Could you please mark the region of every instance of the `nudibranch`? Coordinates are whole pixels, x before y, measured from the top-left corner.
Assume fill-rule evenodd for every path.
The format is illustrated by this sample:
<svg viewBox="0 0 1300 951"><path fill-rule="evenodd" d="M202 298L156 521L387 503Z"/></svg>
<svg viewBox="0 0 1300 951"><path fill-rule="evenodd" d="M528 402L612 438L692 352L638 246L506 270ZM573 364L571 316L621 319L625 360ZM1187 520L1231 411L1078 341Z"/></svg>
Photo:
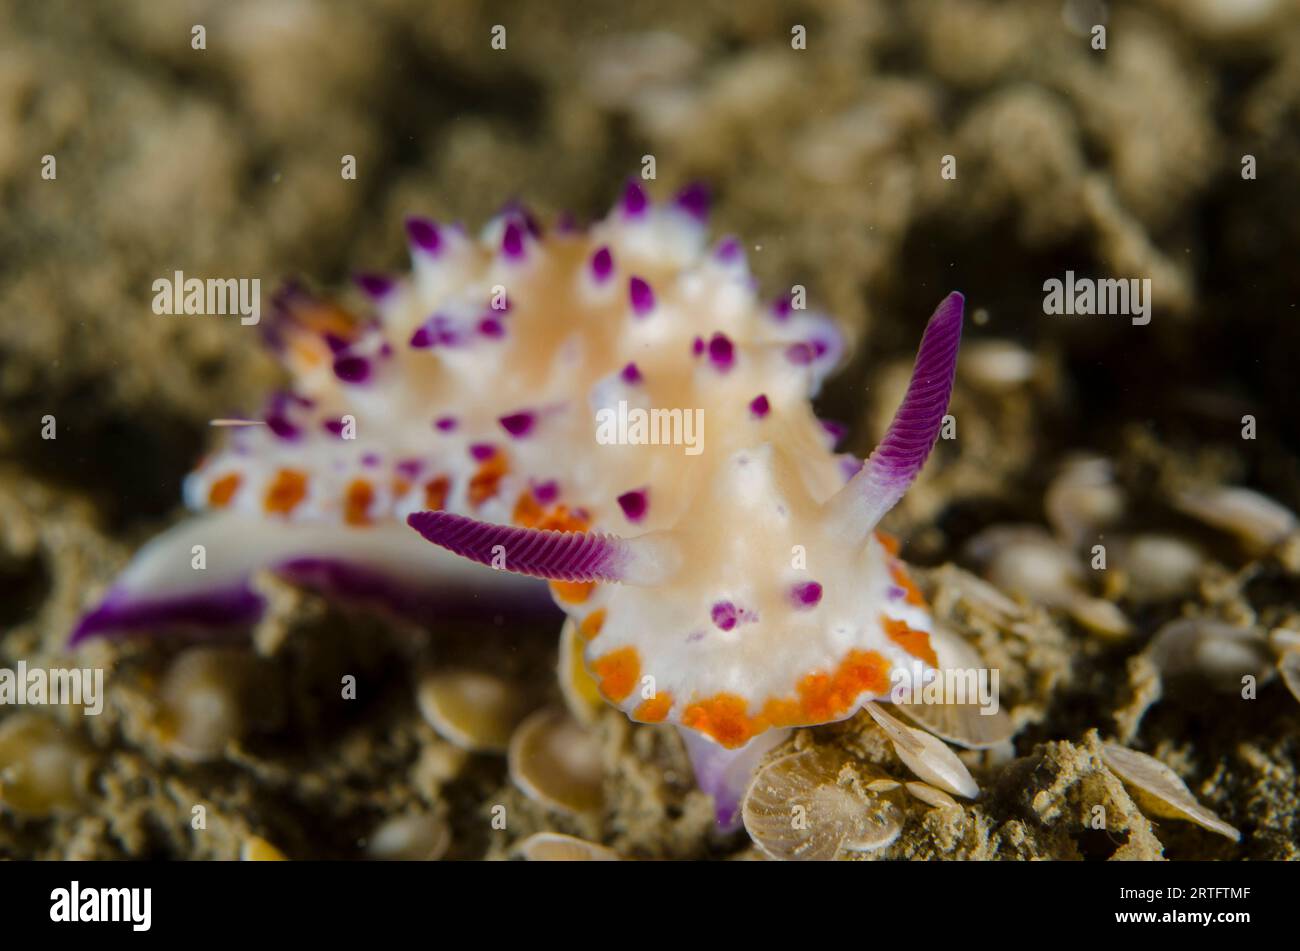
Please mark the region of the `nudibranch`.
<svg viewBox="0 0 1300 951"><path fill-rule="evenodd" d="M444 615L454 603L496 613L545 589L577 627L588 669L607 701L636 721L677 725L685 737L701 787L715 796L720 822L731 823L754 764L792 728L847 719L869 700L888 698L898 676L935 666L927 607L889 540L875 527L917 476L937 438L951 390L962 323L962 295L949 294L926 325L910 385L888 432L865 463L836 451L837 430L815 416L811 401L845 349L833 320L781 300L761 303L741 245L731 237L708 243L706 191L696 185L658 204L634 180L605 219L581 229L563 221L545 232L526 210L508 206L478 235L416 217L406 222L413 266L409 275L359 278L374 315L362 319L295 286L280 294L268 336L292 375L292 388L271 398L257 425L239 428L185 480L185 501L201 513L147 544L72 639L178 623L247 622L263 609L249 578L267 568L342 594L363 595ZM192 550L204 545L206 566L194 571Z"/></svg>

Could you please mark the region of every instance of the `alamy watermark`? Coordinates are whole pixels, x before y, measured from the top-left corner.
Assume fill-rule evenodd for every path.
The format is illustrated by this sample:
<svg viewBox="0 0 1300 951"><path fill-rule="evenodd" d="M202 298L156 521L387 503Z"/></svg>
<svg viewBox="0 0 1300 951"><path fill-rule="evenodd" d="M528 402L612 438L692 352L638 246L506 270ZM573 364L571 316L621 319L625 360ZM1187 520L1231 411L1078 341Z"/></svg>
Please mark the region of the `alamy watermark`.
<svg viewBox="0 0 1300 951"><path fill-rule="evenodd" d="M64 705L73 704L83 706L83 714L87 716L98 715L102 712L104 695L103 687L104 673L103 668L57 668L29 667L25 661L19 661L16 669L0 668L0 706L17 705Z"/></svg>
<svg viewBox="0 0 1300 951"><path fill-rule="evenodd" d="M700 408L690 409L630 408L625 400L620 400L617 407L604 407L597 412L596 441L602 445L682 445L686 455L692 456L702 454L704 435L704 410Z"/></svg>
<svg viewBox="0 0 1300 951"><path fill-rule="evenodd" d="M1000 671L995 668L947 668L939 670L927 667L918 661L907 667L897 667L891 673L891 702L904 704L929 705L949 704L978 706L981 715L992 716L1000 710L999 693Z"/></svg>
<svg viewBox="0 0 1300 951"><path fill-rule="evenodd" d="M260 320L260 279L212 278L187 278L178 269L171 278L159 278L151 284L155 295L152 304L153 313L160 315L197 315L220 316L238 315L243 326L256 325Z"/></svg>
<svg viewBox="0 0 1300 951"><path fill-rule="evenodd" d="M1044 282L1043 312L1047 315L1116 315L1131 316L1133 325L1142 326L1148 324L1151 318L1151 278L1105 279L1077 278L1072 270L1066 270L1064 279L1052 278Z"/></svg>

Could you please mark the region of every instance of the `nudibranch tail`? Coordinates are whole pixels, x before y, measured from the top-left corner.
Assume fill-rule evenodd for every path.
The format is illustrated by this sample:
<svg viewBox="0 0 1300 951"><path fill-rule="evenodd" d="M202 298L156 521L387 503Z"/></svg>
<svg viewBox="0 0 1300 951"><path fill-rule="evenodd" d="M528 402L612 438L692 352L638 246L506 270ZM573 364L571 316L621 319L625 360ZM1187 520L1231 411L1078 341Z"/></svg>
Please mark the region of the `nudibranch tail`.
<svg viewBox="0 0 1300 951"><path fill-rule="evenodd" d="M829 504L848 533L856 537L865 537L905 494L923 467L939 435L952 391L963 318L964 300L962 293L952 291L938 306L926 326L906 393L884 437L860 470Z"/></svg>
<svg viewBox="0 0 1300 951"><path fill-rule="evenodd" d="M427 540L473 562L518 574L555 581L574 582L613 582L635 584L655 584L664 577L666 548L661 544L655 552L652 542L625 539L609 534L574 531L568 532L492 524L443 511L424 511L408 515L408 524Z"/></svg>
<svg viewBox="0 0 1300 951"><path fill-rule="evenodd" d="M428 547L398 523L361 530L328 522L273 522L219 510L185 520L150 541L135 557L99 604L82 618L69 638L70 647L94 637L173 628L209 630L247 625L261 617L266 603L253 587L253 576L263 569L342 599L375 603L404 616L418 617L479 614L506 609L524 618L550 614L551 607L533 582L479 567L445 554L431 559Z"/></svg>

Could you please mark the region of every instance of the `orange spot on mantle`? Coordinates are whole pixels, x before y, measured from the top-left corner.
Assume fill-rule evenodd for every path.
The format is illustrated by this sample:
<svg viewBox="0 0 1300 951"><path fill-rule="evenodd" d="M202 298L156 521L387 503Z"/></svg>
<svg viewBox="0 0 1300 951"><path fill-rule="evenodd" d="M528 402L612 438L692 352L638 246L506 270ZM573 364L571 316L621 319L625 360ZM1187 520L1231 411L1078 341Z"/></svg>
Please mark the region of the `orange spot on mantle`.
<svg viewBox="0 0 1300 951"><path fill-rule="evenodd" d="M375 499L375 490L368 480L358 478L349 483L346 492L344 502L344 517L346 524L357 526L370 524L371 520L369 510Z"/></svg>
<svg viewBox="0 0 1300 951"><path fill-rule="evenodd" d="M597 659L593 665L593 671L598 680L599 688L604 696L616 703L623 701L632 691L640 675L640 663L639 656L635 648L629 646L616 650Z"/></svg>
<svg viewBox="0 0 1300 951"><path fill-rule="evenodd" d="M901 564L897 562L892 562L889 569L891 576L896 584L904 590L906 603L926 608L927 604L924 597Z"/></svg>
<svg viewBox="0 0 1300 951"><path fill-rule="evenodd" d="M922 660L933 667L938 667L937 657L930 642L928 633L910 628L905 621L900 620L881 615L880 621L887 637L901 647L912 656Z"/></svg>
<svg viewBox="0 0 1300 951"><path fill-rule="evenodd" d="M439 510L445 508L446 502L450 487L450 479L446 476L438 476L425 483L424 488L426 509Z"/></svg>
<svg viewBox="0 0 1300 951"><path fill-rule="evenodd" d="M278 470L265 495L264 508L267 513L288 515L303 501L307 492L307 475L299 470L285 468Z"/></svg>
<svg viewBox="0 0 1300 951"><path fill-rule="evenodd" d="M578 627L578 635L589 642L598 635L605 621L606 613L605 609L597 609L586 616L580 623Z"/></svg>
<svg viewBox="0 0 1300 951"><path fill-rule="evenodd" d="M500 481L510 468L504 454L498 450L480 464L476 472L471 478L468 489L468 500L475 509L497 494Z"/></svg>
<svg viewBox="0 0 1300 951"><path fill-rule="evenodd" d="M863 694L885 695L889 688L889 662L877 652L854 650L846 655L834 671L816 671L805 676L797 683L796 697L770 697L764 701L759 714L750 717L748 701L735 694L721 693L688 705L681 716L683 724L706 734L726 748L735 748L743 745L756 735L770 728L812 725L843 719L851 713L858 698Z"/></svg>
<svg viewBox="0 0 1300 951"><path fill-rule="evenodd" d="M652 723L662 722L667 716L672 706L673 700L671 694L663 693L643 701L634 711L633 718L639 722Z"/></svg>
<svg viewBox="0 0 1300 951"><path fill-rule="evenodd" d="M210 486L208 494L208 504L216 508L222 508L228 505L242 482L242 476L238 473L228 473L213 482Z"/></svg>

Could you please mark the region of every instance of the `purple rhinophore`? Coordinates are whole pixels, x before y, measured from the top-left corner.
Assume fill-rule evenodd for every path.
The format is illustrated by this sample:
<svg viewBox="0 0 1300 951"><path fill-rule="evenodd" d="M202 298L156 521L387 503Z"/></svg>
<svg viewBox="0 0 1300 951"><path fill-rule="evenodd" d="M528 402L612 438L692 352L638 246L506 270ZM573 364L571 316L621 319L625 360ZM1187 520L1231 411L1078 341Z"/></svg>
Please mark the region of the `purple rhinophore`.
<svg viewBox="0 0 1300 951"><path fill-rule="evenodd" d="M609 278L613 271L613 260L611 250L606 246L602 246L593 254L590 264L592 275L597 282L603 282Z"/></svg>
<svg viewBox="0 0 1300 951"><path fill-rule="evenodd" d="M702 182L693 182L684 187L677 195L675 199L675 204L700 221L707 219L711 202L711 197L708 187Z"/></svg>
<svg viewBox="0 0 1300 951"><path fill-rule="evenodd" d="M489 338L498 339L505 335L505 328L501 321L494 317L489 316L481 319L478 325L478 329L481 335Z"/></svg>
<svg viewBox="0 0 1300 951"><path fill-rule="evenodd" d="M586 532L561 532L485 523L443 511L424 511L408 515L407 523L427 540L474 562L500 568L497 557L504 551L505 570L534 577L573 582L618 581L623 579L630 555L627 543L612 536Z"/></svg>
<svg viewBox="0 0 1300 951"><path fill-rule="evenodd" d="M729 601L718 601L711 608L711 619L718 628L724 631L730 631L735 627L738 621L738 612L735 605Z"/></svg>
<svg viewBox="0 0 1300 951"><path fill-rule="evenodd" d="M449 416L443 416L436 419L434 423L435 428L442 432L449 432L454 431L457 427L458 423L455 417Z"/></svg>
<svg viewBox="0 0 1300 951"><path fill-rule="evenodd" d="M806 609L814 607L820 602L823 592L821 584L815 581L795 584L790 590L791 602L797 609Z"/></svg>
<svg viewBox="0 0 1300 951"><path fill-rule="evenodd" d="M494 445L490 443L474 443L469 448L469 452L472 458L480 462L491 458L496 454L496 449Z"/></svg>
<svg viewBox="0 0 1300 951"><path fill-rule="evenodd" d="M886 433L856 477L840 493L848 507L840 509L867 532L902 498L924 465L938 438L951 395L962 328L964 299L960 293L952 292L939 304L924 330L909 384L902 401Z"/></svg>
<svg viewBox="0 0 1300 951"><path fill-rule="evenodd" d="M625 216L631 218L641 217L645 212L648 205L648 199L644 190L635 179L628 181L621 198L621 206Z"/></svg>
<svg viewBox="0 0 1300 951"><path fill-rule="evenodd" d="M648 282L638 276L632 276L629 281L629 301L636 316L642 317L650 313L655 305L655 297L652 289Z"/></svg>
<svg viewBox="0 0 1300 951"><path fill-rule="evenodd" d="M792 363L796 365L805 366L811 364L815 358L813 348L806 343L801 342L792 344L786 349L785 354L786 358Z"/></svg>
<svg viewBox="0 0 1300 951"><path fill-rule="evenodd" d="M643 488L624 493L617 497L617 501L625 516L630 522L638 522L643 519L648 509L648 489Z"/></svg>
<svg viewBox="0 0 1300 951"><path fill-rule="evenodd" d="M354 276L353 281L363 292L372 298L377 299L386 296L395 286L394 280L388 276L370 273L362 273Z"/></svg>
<svg viewBox="0 0 1300 951"><path fill-rule="evenodd" d="M515 438L523 438L531 432L537 421L536 414L530 411L522 411L500 417L498 421L508 434Z"/></svg>
<svg viewBox="0 0 1300 951"><path fill-rule="evenodd" d="M735 360L734 346L729 338L721 333L715 333L709 342L708 349L710 360L717 369L723 372L730 370L734 364Z"/></svg>
<svg viewBox="0 0 1300 951"><path fill-rule="evenodd" d="M751 414L756 418L763 418L767 416L770 410L770 404L766 394L759 394L750 402L749 407Z"/></svg>
<svg viewBox="0 0 1300 951"><path fill-rule="evenodd" d="M409 217L405 223L406 231L412 246L430 255L436 255L439 251L442 243L440 233L436 224L429 219L418 217Z"/></svg>
<svg viewBox="0 0 1300 951"><path fill-rule="evenodd" d="M548 480L546 481L532 485L532 492L535 499L539 504L548 505L554 502L558 497L559 490L556 480Z"/></svg>
<svg viewBox="0 0 1300 951"><path fill-rule="evenodd" d="M352 355L341 355L334 360L333 370L337 378L345 383L356 384L364 382L369 378L371 369L370 361L363 357Z"/></svg>
<svg viewBox="0 0 1300 951"><path fill-rule="evenodd" d="M507 223L502 237L501 248L503 255L509 260L520 260L524 255L525 228L521 227L517 220L512 220Z"/></svg>
<svg viewBox="0 0 1300 951"><path fill-rule="evenodd" d="M620 377L625 383L632 384L639 383L643 378L641 373L635 362L631 362L624 366L620 373Z"/></svg>

